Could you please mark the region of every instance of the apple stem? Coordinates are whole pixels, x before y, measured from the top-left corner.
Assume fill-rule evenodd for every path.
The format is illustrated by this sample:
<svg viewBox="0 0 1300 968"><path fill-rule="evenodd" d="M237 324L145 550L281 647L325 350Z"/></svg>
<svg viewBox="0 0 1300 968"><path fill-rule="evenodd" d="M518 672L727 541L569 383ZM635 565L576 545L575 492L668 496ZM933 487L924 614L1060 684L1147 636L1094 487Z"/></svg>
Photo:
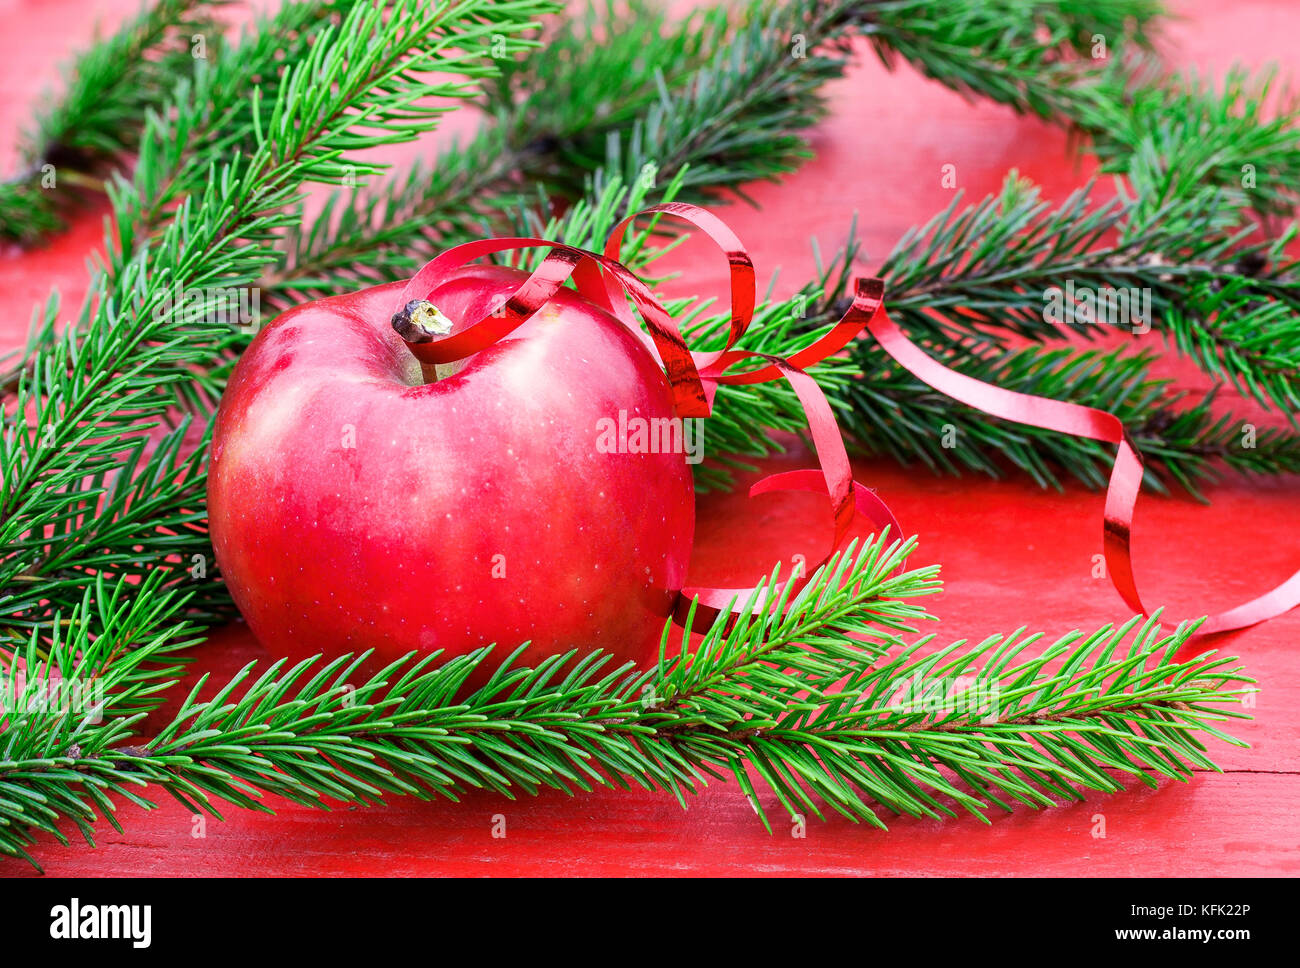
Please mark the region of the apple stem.
<svg viewBox="0 0 1300 968"><path fill-rule="evenodd" d="M454 323L428 300L413 300L392 316L391 323L394 330L409 345L431 342L450 334ZM420 361L421 373L426 384L432 383L451 375L459 369L459 363L436 364Z"/></svg>

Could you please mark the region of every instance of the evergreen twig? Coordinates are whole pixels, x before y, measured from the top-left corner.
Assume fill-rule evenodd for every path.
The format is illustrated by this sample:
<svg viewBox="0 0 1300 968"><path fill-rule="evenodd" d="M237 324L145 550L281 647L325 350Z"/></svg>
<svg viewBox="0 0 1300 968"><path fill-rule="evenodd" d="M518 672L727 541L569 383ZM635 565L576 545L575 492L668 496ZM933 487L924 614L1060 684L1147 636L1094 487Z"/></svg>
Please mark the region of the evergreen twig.
<svg viewBox="0 0 1300 968"><path fill-rule="evenodd" d="M824 88L845 73L853 37L865 35L890 63L901 54L944 83L1027 110L1046 110L1044 98L1065 88L1064 70L1082 86L1079 57L1091 50L1093 33L1104 32L1113 44L1144 46L1159 5L1143 0L1120 0L1099 6L1071 1L948 4L937 18L932 4L873 0L750 0L728 21L721 6L671 25L641 2L595 14L591 4L550 26L543 48L507 66L488 97L490 119L474 139L445 151L432 166L416 166L403 181L341 195L291 243L286 264L268 279L269 296L277 304L401 277L442 248L500 225L500 213L533 203L537 189L568 203L583 197L597 172L596 184L650 182L649 201L680 175L679 200L711 203L742 192L741 185L789 173L808 153L804 132L824 116Z"/></svg>
<svg viewBox="0 0 1300 968"><path fill-rule="evenodd" d="M782 4L751 0L733 24L721 6L672 25L640 3L596 17L588 6L554 23L545 34L545 45L522 61L506 61L504 74L489 91L490 118L472 140L446 149L432 165L415 165L402 181L367 187L332 197L325 212L290 240L285 263L265 280L269 300L276 306L342 289L399 279L443 248L503 226L509 215L540 201L547 212L552 200L580 201L593 177L602 186L618 178L623 185L645 182L647 203L661 202L663 189L681 176L676 195L682 200L702 201L750 181L788 173L807 152L801 134L823 114L821 88L842 73L847 60L843 45L852 23L849 11L863 3L803 0ZM807 57L790 56L791 37L804 30Z"/></svg>
<svg viewBox="0 0 1300 968"><path fill-rule="evenodd" d="M891 68L903 57L928 76L963 94L990 99L1023 113L1082 126L1108 108L1117 95L1117 65L1148 56L1166 13L1160 0L1047 0L966 0L938 5L922 0L882 0L863 9L866 31L883 63Z"/></svg>
<svg viewBox="0 0 1300 968"><path fill-rule="evenodd" d="M1246 715L1234 707L1250 683L1230 659L1175 659L1191 628L1161 638L1155 620L1066 637L1030 659L1024 654L1038 637L1015 634L931 651L929 637L900 649L900 640L925 613L908 599L936 591L935 568L903 569L914 546L882 536L835 557L798 594L760 595L764 607L733 622L718 621L700 643L673 654L666 645L656 670L611 669L598 653L557 655L533 670L505 661L482 688L465 695L467 679L487 658L487 649L437 665L437 655L398 661L365 681L354 682L360 658L272 665L258 675L251 664L205 700L201 680L168 726L146 743L129 742L129 720L90 730L73 716L45 717L0 756L0 851L29 858L35 830L59 834L59 820L69 815L89 839L92 820L122 797L150 807L137 790L158 784L191 809L216 812L215 799L265 811L264 793L315 806L330 801L375 802L386 793L455 798L464 788L490 788L508 796L551 788L572 792L606 784L668 790L682 800L713 778L733 777L770 829L769 811L753 780L765 780L783 809L796 817L833 811L884 828L880 810L917 816L954 815L957 807L983 817L988 806L1046 805L1089 789L1122 790L1114 770L1154 784L1156 775L1184 779L1195 769L1215 769L1199 737L1203 734L1241 745L1214 724Z"/></svg>
<svg viewBox="0 0 1300 968"><path fill-rule="evenodd" d="M274 257L269 244L291 221L304 184L345 178L351 151L413 137L446 110L445 99L465 96L469 83L492 69L483 53L489 38L529 27L549 6L540 0L495 3L479 0L430 9L411 0L383 7L357 4L340 25L326 24L303 58L284 66L279 83L266 97L254 88L244 130L225 137L251 139L252 148L217 166L181 152L192 130L210 114L237 111L226 97L231 78L224 69L201 73L178 89L173 112L149 118L133 182L115 188L116 233L106 269L92 288L83 323L61 334L37 356L38 368L22 372L0 447L0 623L37 625L101 567L126 575L164 569L184 583L189 575L176 569L176 555L195 546L167 535L178 528L200 537L203 450L189 458L176 482L183 427L172 431L144 458L148 432L171 417L171 407L215 390L198 371L205 361L219 359L236 334L221 312L194 314L193 308L220 309L229 292L251 287ZM181 199L163 229L148 237L148 226L169 193ZM177 485L152 508L133 497L166 481ZM180 306L168 297L194 289L208 293L203 307Z"/></svg>
<svg viewBox="0 0 1300 968"><path fill-rule="evenodd" d="M98 42L75 59L65 71L66 89L58 99L51 99L35 119L22 150L22 169L0 183L0 237L29 245L63 228L65 214L87 190L102 187L107 171L138 144L147 111L161 109L175 82L192 74L196 60L195 39L212 49L198 52L206 56L218 56L222 40L205 10L225 0L153 0L152 4L111 36Z"/></svg>
<svg viewBox="0 0 1300 968"><path fill-rule="evenodd" d="M1142 180L1137 168L1145 166L1155 177L1137 186L1138 194L1155 204L1172 195L1203 195L1210 204L1221 205L1223 195L1263 217L1278 216L1289 220L1295 213L1300 193L1300 98L1282 86L1277 67L1266 67L1254 73L1235 67L1219 82L1190 70L1163 77L1154 63L1138 61L1108 80L1116 88L1093 100L1073 120L1088 136L1090 150L1102 161L1102 170Z"/></svg>
<svg viewBox="0 0 1300 968"><path fill-rule="evenodd" d="M1245 243L1233 205L1206 204L1202 196L1169 198L1152 211L1152 201L1123 196L1109 203L1092 204L1092 186L1075 192L1056 208L1042 201L1036 188L1011 172L1001 193L959 210L957 197L946 210L904 236L878 271L889 284L889 307L915 334L936 342L1003 344L1008 334L1048 341L1071 331L1095 336L1108 322L1087 315L1087 303L1061 300L1064 329L1047 314L1049 291L1066 292L1069 283L1099 293L1128 290L1136 299L1118 325L1163 335L1213 376L1229 381L1246 394L1289 413L1300 411L1300 274L1284 249L1296 231L1295 225L1273 242ZM1131 308L1149 295L1151 312Z"/></svg>
<svg viewBox="0 0 1300 968"><path fill-rule="evenodd" d="M1044 329L1042 285L1066 272L1082 286L1106 280L1117 249L1094 255L1079 241L1111 226L1122 211L1086 218L1078 197L1045 215L1053 227L1041 230L1043 239L1044 265L1037 266L1000 234L1026 222L1025 209L1013 205L1000 214L992 199L955 217L946 212L944 224L978 225L964 240L950 236L943 248L892 256L887 265L901 288L887 291L887 307L941 363L968 375L1011 390L1075 402L1116 413L1146 457L1146 486L1164 492L1172 480L1199 498L1199 484L1216 479L1218 467L1252 473L1300 472L1300 432L1284 429L1259 429L1238 416L1213 409L1214 394L1192 402L1169 381L1150 376L1154 352L1080 350L1046 345L1004 346L998 330ZM812 368L836 410L843 430L862 451L953 473L968 469L998 477L1009 464L1044 486L1059 487L1061 471L1093 487L1104 486L1114 454L1096 442L1005 421L954 403L901 368L867 335L851 345L849 355L826 360ZM754 427L802 432L803 408L783 384L720 388L705 442L712 460L696 469L698 487L729 486L732 469L753 470L745 459L780 451L779 439ZM741 346L759 352L787 355L828 330L843 315L859 249L854 230L831 267L818 266L816 275L789 299L762 304ZM703 315L706 307L695 305L683 319L693 341L706 350L720 348L731 323L728 314ZM1162 267L1148 267L1130 253L1137 264L1116 270L1173 289ZM999 272L977 261L985 251L1007 262L1003 286L984 282L979 275ZM973 249L971 273L945 258ZM968 319L989 323L972 334L960 329ZM1035 200L1029 210L1048 211Z"/></svg>

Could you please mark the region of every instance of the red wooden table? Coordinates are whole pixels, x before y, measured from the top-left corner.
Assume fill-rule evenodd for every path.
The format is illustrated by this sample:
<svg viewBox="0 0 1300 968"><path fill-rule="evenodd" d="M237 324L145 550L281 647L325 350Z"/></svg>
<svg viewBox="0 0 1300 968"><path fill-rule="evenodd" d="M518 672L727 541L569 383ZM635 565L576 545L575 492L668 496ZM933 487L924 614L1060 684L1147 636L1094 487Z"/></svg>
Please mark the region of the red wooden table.
<svg viewBox="0 0 1300 968"><path fill-rule="evenodd" d="M395 800L385 807L316 811L279 803L274 818L236 810L200 828L189 813L157 790L158 811L122 808L123 835L103 826L98 850L43 841L37 852L51 875L378 874L871 874L1250 875L1300 872L1300 825L1294 808L1300 791L1300 611L1212 644L1240 656L1260 684L1253 720L1234 729L1251 748L1211 748L1225 772L1085 800L1042 811L992 812L989 826L969 816L943 822L894 818L887 833L834 818L811 823L801 840L779 824L767 835L734 784L714 784L683 810L668 796L606 791L570 798L554 793L517 802L473 792L457 804ZM1090 166L1070 155L1062 132L985 103L971 104L904 67L892 76L868 56L831 94L834 115L813 134L817 159L783 183L752 188L761 210L733 206L725 214L754 254L762 280L780 265L779 295L790 291L811 272L810 235L830 251L844 238L852 208L859 212L870 268L902 232L952 200L939 178L942 165L956 164L958 185L973 199L996 189L1008 168L1017 168L1057 200L1088 177ZM1044 492L1024 480L954 479L873 461L857 466L859 479L877 488L921 542L914 564L941 562L946 591L931 602L941 639L976 638L1026 625L1051 637L1129 617L1109 583L1091 577L1093 557L1100 549L1101 496L1071 484L1064 493ZM1147 599L1176 619L1236 604L1300 566L1300 479L1229 480L1209 490L1210 507L1182 497L1143 499L1135 528L1137 566ZM0 168L14 168L14 134L42 90L57 84L56 61L86 44L96 20L111 26L136 0L0 0ZM756 578L778 557L818 554L826 538L821 505L797 496L703 499L692 580L715 583ZM1167 32L1171 61L1220 74L1235 62L1294 64L1300 11L1286 0L1178 3L1186 18ZM37 252L0 254L0 352L19 344L33 305L56 285L73 306L86 288L85 256L99 243L102 208L78 219L70 231ZM265 654L240 625L215 632L198 664L220 675ZM722 280L722 259L693 262L702 249L684 252L675 264L691 273L681 292L715 289ZM440 139L472 119L461 117L398 158L432 151ZM1195 389L1207 386L1196 370L1173 361L1168 368ZM1275 420L1227 393L1224 402L1264 423ZM0 875L30 874L22 862L0 862ZM802 466L809 457L796 451L772 466ZM492 837L494 816L505 816L507 837ZM1104 816L1106 837L1093 836Z"/></svg>

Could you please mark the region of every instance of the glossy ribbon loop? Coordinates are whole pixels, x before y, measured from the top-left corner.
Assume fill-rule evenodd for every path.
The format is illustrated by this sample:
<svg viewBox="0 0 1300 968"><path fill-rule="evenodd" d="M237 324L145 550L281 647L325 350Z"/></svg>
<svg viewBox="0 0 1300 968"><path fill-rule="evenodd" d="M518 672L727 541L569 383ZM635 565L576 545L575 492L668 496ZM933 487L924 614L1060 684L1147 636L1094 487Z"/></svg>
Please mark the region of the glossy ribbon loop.
<svg viewBox="0 0 1300 968"><path fill-rule="evenodd" d="M1117 445L1117 456L1107 489L1103 535L1106 560L1113 583L1130 609L1149 615L1141 601L1132 568L1131 533L1133 514L1143 475L1142 458L1117 417L1101 410L1011 391L981 382L943 366L910 340L883 310L884 283L877 279L857 279L852 303L840 321L819 339L787 358L735 349L754 317L757 284L752 261L738 238L716 215L692 205L670 202L627 217L613 229L603 255L540 238L519 237L484 240L456 246L427 263L405 286L399 306L427 297L457 269L482 256L519 248L546 247L551 252L498 312L437 341L407 345L423 363L447 363L464 358L502 340L531 317L571 278L580 295L611 313L660 359L672 394L679 418L708 417L719 384L745 385L784 379L791 384L804 410L820 468L771 475L752 486L750 496L777 490L811 491L828 495L835 524L831 552L817 565L756 597L754 588L684 588L675 611L680 620L693 611L696 623L710 623L722 614L738 614L750 598L757 611L789 584L796 592L845 540L857 513L900 538L903 532L885 503L855 480L830 404L805 368L841 350L867 329L887 353L914 376L953 399L1003 419ZM727 257L731 295L730 326L724 349L693 354L672 318L646 285L618 261L627 226L643 215L668 215L686 220L710 238ZM1254 600L1206 620L1199 634L1242 628L1300 606L1300 570L1287 581ZM761 360L767 365L727 372L738 363ZM646 325L643 331L628 306L629 298Z"/></svg>
<svg viewBox="0 0 1300 968"><path fill-rule="evenodd" d="M1132 565L1131 534L1135 508L1143 477L1143 459L1120 420L1112 414L1072 403L1015 392L976 380L942 365L913 343L882 309L867 326L882 348L911 374L951 398L989 414L1023 424L1117 445L1117 454L1107 487L1103 524L1103 549L1111 581L1127 605L1138 613L1151 614L1141 601ZM1198 630L1198 635L1235 630L1273 618L1300 605L1300 570L1265 594L1232 609L1208 617Z"/></svg>

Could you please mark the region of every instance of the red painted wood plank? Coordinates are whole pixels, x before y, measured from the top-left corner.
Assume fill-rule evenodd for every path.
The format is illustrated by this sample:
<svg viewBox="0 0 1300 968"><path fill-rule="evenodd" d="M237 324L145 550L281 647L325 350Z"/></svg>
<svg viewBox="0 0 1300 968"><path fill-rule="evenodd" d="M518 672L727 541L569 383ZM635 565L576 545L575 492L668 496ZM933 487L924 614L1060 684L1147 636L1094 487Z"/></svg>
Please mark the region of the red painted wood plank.
<svg viewBox="0 0 1300 968"><path fill-rule="evenodd" d="M835 819L809 822L806 839L791 838L788 823L767 835L734 785L715 785L683 810L664 795L602 791L570 799L554 793L514 803L489 794L470 794L461 805L395 801L387 807L321 813L286 804L271 818L231 810L227 824L208 821L204 838L195 838L189 812L169 802L152 814L124 808L125 836L105 826L99 850L44 843L39 855L52 874L428 874L709 873L1294 875L1300 867L1300 825L1295 816L1300 755L1300 687L1295 673L1300 614L1213 643L1239 655L1261 683L1253 722L1234 728L1251 749L1211 748L1228 773L1114 796L1095 794L1079 805L995 815L989 827L968 816L945 822L897 819L887 834ZM984 104L973 105L904 69L890 76L869 59L833 91L834 114L815 134L818 159L782 184L754 187L761 210L734 205L725 214L754 252L762 279L781 264L780 293L794 289L812 269L806 238L815 233L828 251L844 237L850 209L858 208L872 268L902 231L950 202L938 179L941 164L957 164L959 184L974 198L996 188L1007 168L1016 166L1057 199L1087 178L1089 168L1068 158L1064 138L1053 128ZM977 638L1025 624L1050 636L1127 617L1109 583L1091 577L1093 555L1100 551L1100 496L1071 485L1058 495L1021 481L940 478L876 461L858 466L860 480L878 488L921 544L915 563L941 562L947 590L934 602L940 639ZM1139 508L1136 532L1138 576L1175 619L1235 602L1295 569L1300 519L1300 480L1231 480L1211 490L1208 508L1183 498L1146 498ZM784 494L753 501L731 494L704 499L693 577L712 582L754 578L779 557L818 554L827 535L821 504L811 497ZM135 0L52 1L1 6L0 165L13 162L13 131L42 87L55 83L54 60L86 42L92 12L111 17L135 8ZM1189 19L1169 31L1176 62L1221 71L1235 61L1293 60L1300 9L1278 2L1181 4ZM19 342L32 306L55 284L75 303L85 288L84 256L99 239L99 212L90 212L42 251L0 254L0 353ZM219 632L204 649L199 666L223 674L264 653L238 626ZM722 281L722 261L692 248L674 259L688 274L678 292L704 291ZM431 151L446 129L417 148L387 152L394 159ZM1204 387L1195 369L1172 363L1170 372ZM797 449L772 467L798 466L808 456ZM495 813L506 817L505 839L490 836ZM27 874L21 863L0 862L0 875ZM1092 836L1098 814L1105 817L1106 838Z"/></svg>
<svg viewBox="0 0 1300 968"><path fill-rule="evenodd" d="M670 797L603 790L573 799L551 792L516 805L490 794L470 794L459 804L397 801L383 808L358 808L329 813L288 806L272 819L238 812L225 825L210 821L200 839L189 811L171 802L149 816L132 807L121 812L127 834L106 833L97 851L45 849L40 856L51 876L118 875L238 876L371 875L411 876L662 875L774 875L792 872L821 875L1148 876L1293 876L1300 872L1300 854L1291 813L1300 785L1295 775L1241 773L1198 777L1191 784L1165 783L1156 792L1143 788L1046 810L993 815L988 826L970 816L944 821L895 818L886 833L837 818L807 824L805 838L793 837L793 825L774 815L774 834L767 835L734 785L711 789L682 810ZM25 877L25 866L7 862L0 871ZM504 816L504 839L492 834Z"/></svg>

